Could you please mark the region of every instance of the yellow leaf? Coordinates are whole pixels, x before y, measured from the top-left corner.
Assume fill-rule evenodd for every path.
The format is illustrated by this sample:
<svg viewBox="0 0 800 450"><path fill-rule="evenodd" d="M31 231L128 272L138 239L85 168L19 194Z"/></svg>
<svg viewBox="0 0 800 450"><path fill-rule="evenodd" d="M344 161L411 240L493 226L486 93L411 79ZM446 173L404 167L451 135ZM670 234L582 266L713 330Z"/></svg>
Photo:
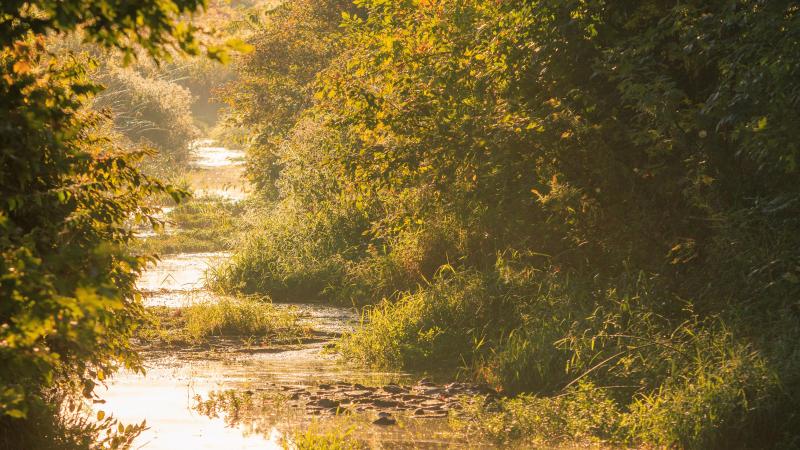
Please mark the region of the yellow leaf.
<svg viewBox="0 0 800 450"><path fill-rule="evenodd" d="M30 72L31 68L30 64L26 61L22 60L15 62L13 66L13 71L18 74L25 74Z"/></svg>

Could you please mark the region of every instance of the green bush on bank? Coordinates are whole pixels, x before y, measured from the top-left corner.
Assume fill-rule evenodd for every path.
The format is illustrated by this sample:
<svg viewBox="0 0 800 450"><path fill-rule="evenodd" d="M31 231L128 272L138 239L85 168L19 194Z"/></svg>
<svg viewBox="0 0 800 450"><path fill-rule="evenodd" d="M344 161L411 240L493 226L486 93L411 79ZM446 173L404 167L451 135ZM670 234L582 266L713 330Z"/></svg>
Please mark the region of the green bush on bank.
<svg viewBox="0 0 800 450"><path fill-rule="evenodd" d="M334 28L305 1L288 5L280 12L317 26L315 40L329 39L340 53L323 57L293 46L294 56L315 59L316 93L279 108L252 95L231 107L256 122L283 112L279 130L263 122L249 172L272 207L258 213L270 218L254 222L258 234L219 279L225 288L374 304L360 328L344 337L338 348L347 357L366 364L424 367L457 362L508 393L532 393L499 417L500 422L531 414L529 422L544 427L544 442L574 433L628 445L655 445L693 448L778 447L797 445L798 343L796 299L800 296L800 201L796 120L798 51L800 15L793 2L745 2L455 1L413 3L359 0L353 9L331 0L325 7L342 10L342 27ZM268 85L277 94L309 74L255 64L245 67L253 88ZM574 390L589 385L611 413L571 425L570 413L591 405ZM284 47L288 38L267 28L261 31L271 44L256 49L249 62L258 63ZM545 414L552 426L537 422L536 414Z"/></svg>

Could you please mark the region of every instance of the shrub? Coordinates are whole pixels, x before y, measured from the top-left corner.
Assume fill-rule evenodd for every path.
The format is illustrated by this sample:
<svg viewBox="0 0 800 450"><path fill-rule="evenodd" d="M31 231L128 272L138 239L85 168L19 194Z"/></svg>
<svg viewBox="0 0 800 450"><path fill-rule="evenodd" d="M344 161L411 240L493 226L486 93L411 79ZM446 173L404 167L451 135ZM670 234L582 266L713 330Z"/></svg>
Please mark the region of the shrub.
<svg viewBox="0 0 800 450"><path fill-rule="evenodd" d="M160 165L165 162L184 163L188 160L191 141L199 136L199 131L195 125L191 112L193 98L189 90L165 79L147 78L130 68L110 68L98 77L106 90L94 100L93 107L100 110L109 109L113 116L116 130L134 143L154 146L161 154Z"/></svg>
<svg viewBox="0 0 800 450"><path fill-rule="evenodd" d="M597 387L590 383L580 383L562 394L554 397L541 397L526 395L494 401L466 403L464 416L454 418L454 423L457 427L486 437L499 444L524 447L529 445L540 446L549 446L567 443L572 444L578 443L583 444L613 441L621 416L619 408L604 389Z"/></svg>

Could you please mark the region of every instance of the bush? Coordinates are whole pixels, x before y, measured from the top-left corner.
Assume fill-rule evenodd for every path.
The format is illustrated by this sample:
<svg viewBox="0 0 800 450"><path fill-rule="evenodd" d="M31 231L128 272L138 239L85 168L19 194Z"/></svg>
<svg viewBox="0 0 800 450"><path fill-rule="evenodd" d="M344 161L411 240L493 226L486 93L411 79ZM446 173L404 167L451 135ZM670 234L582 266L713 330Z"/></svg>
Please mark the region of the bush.
<svg viewBox="0 0 800 450"><path fill-rule="evenodd" d="M580 383L559 396L551 397L541 397L526 395L481 403L465 403L464 416L455 418L454 422L457 427L477 434L503 445L515 445L522 448L529 445L538 447L562 444L583 444L605 442L613 442L622 416L618 406L605 390L588 383Z"/></svg>
<svg viewBox="0 0 800 450"><path fill-rule="evenodd" d="M191 108L194 100L189 90L165 79L146 78L134 70L127 68L110 68L104 73L99 75L99 80L106 88L94 101L93 107L99 110L109 109L113 116L116 130L135 144L152 146L158 150L161 157L158 164L149 164L155 166L170 163L187 163L191 142L200 135L192 117Z"/></svg>
<svg viewBox="0 0 800 450"><path fill-rule="evenodd" d="M316 301L322 298L330 285L340 285L346 263L359 249L348 247L348 235L359 234L363 228L363 221L360 214L353 214L349 211L330 211L303 214L296 211L289 203L271 210L263 217L255 217L255 224L246 225L246 231L242 233L242 239L236 242L237 252L230 260L212 273L210 286L222 292L266 293L276 301Z"/></svg>

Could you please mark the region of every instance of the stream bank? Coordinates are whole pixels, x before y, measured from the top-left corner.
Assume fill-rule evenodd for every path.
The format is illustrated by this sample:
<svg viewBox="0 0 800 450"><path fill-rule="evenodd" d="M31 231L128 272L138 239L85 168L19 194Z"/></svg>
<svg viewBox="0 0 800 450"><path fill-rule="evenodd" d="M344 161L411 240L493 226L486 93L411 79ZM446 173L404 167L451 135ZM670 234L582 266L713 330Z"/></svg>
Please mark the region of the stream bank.
<svg viewBox="0 0 800 450"><path fill-rule="evenodd" d="M418 374L353 367L343 363L325 349L337 336L358 324L360 316L358 309L309 303L277 304L298 311L304 324L321 337L261 351L246 351L242 348L216 347L201 351L165 349L142 350L146 375L120 371L107 384L107 391L100 393L106 403L96 406L126 423L146 421L148 428L135 442L134 448L155 449L217 449L282 448L291 447L292 434L312 429L322 432L348 430L349 435L371 448L477 448L485 445L467 441L450 427L448 411L459 409L460 395L492 394L488 388L458 384L438 385ZM205 272L230 256L225 252L165 254L158 265L143 273L138 282L146 307L182 308L199 302L216 302L219 297L205 289ZM227 193L226 198L235 202L245 194L247 188L230 185L232 174L241 177L241 153L214 146L211 141L199 141L193 149L193 178L204 180L195 195ZM214 183L216 174L222 174L218 184Z"/></svg>

